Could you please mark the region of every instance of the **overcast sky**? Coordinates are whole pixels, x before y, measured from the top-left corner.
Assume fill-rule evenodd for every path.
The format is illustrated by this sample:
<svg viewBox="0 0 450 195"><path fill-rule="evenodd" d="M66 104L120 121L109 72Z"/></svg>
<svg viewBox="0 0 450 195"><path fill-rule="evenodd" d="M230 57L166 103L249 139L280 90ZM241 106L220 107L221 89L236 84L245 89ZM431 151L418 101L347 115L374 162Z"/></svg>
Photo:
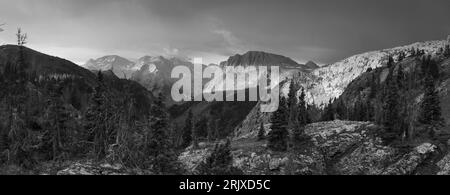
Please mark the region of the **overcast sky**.
<svg viewBox="0 0 450 195"><path fill-rule="evenodd" d="M0 0L0 24L6 23L0 33L0 44L14 43L16 28L20 27L29 34L29 47L53 55L68 59L76 63L82 64L90 58L97 58L104 55L115 54L130 58L138 58L144 55L160 55L198 57L203 57L207 63L217 63L231 55L252 50L265 51L284 55L301 62L311 60L321 63L331 63L357 53L403 45L419 41L445 39L450 32L450 0L444 0L272 0Z"/></svg>

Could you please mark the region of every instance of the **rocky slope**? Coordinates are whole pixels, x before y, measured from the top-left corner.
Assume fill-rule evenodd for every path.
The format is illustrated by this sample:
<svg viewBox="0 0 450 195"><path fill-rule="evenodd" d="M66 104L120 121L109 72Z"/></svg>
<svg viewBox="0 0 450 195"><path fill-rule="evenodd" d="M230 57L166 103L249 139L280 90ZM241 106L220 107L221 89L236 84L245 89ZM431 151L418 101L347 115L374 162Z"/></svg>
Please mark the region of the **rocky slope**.
<svg viewBox="0 0 450 195"><path fill-rule="evenodd" d="M400 52L404 52L409 57L411 48L415 48L420 50L424 50L427 54L435 55L439 49L444 47L447 42L442 40L443 41L436 41L420 42L409 45L376 51L369 52L353 56L343 60L315 70L311 73L317 78L316 82L312 83L309 87L308 91L311 95L312 100L318 105L326 103L331 99L335 98L342 94L348 84L370 68L374 69L386 65L388 56L393 56L396 60Z"/></svg>
<svg viewBox="0 0 450 195"><path fill-rule="evenodd" d="M423 174L447 174L450 166L449 157L442 158L440 149L433 144L425 142L416 144L410 148L400 149L384 145L377 134L380 128L371 123L366 122L332 121L312 124L307 127L306 133L312 137L312 142L306 143L300 150L285 152L274 152L267 150L265 142L259 142L252 139L235 140L232 144L234 160L234 166L243 170L245 174L266 174L270 175L287 174L312 175L400 175ZM204 145L198 150L188 149L178 157L190 174L196 174L195 168L210 152L212 146Z"/></svg>

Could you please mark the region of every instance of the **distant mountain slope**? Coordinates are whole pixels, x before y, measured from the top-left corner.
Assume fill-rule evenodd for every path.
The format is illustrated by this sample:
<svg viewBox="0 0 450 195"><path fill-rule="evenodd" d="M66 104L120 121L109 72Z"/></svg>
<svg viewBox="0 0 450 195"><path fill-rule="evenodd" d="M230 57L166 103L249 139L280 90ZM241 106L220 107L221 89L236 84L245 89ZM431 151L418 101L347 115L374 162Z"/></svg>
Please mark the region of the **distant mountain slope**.
<svg viewBox="0 0 450 195"><path fill-rule="evenodd" d="M309 69L316 69L321 67L319 66L315 63L311 61L308 61L304 66Z"/></svg>
<svg viewBox="0 0 450 195"><path fill-rule="evenodd" d="M274 54L258 51L250 51L244 54L232 56L226 61L220 63L220 67L224 68L224 74L246 75L247 81L249 83L252 85L256 85L260 77L265 74L257 70L255 72L251 69L245 69L244 71L237 69L227 69L227 67L243 67L245 68L249 66L264 66L268 67L273 66L278 66L280 71L280 81L286 80L287 78L291 78L295 75L302 73L306 73L310 72L315 68L308 67L304 65L299 64L290 58L276 54ZM206 85L205 91L209 92L215 86L226 86L225 91L231 90L243 90L249 87L246 85L246 83L237 83L234 89L233 86L228 86L221 83L215 83L211 82ZM259 75L256 77L249 77L248 75L254 74Z"/></svg>
<svg viewBox="0 0 450 195"><path fill-rule="evenodd" d="M90 70L96 70L105 71L112 70L118 77L123 78L129 78L133 72L139 69L138 67L135 67L135 63L125 58L115 55L109 55L111 56L106 56L93 60L95 59L90 59L84 66L83 64L84 67Z"/></svg>
<svg viewBox="0 0 450 195"><path fill-rule="evenodd" d="M220 63L221 66L259 66L270 65L274 66L277 65L283 67L291 67L300 66L298 63L291 59L287 57L275 54L268 53L260 51L250 51L246 53L241 55L238 54L230 57L227 61Z"/></svg>
<svg viewBox="0 0 450 195"><path fill-rule="evenodd" d="M331 99L335 98L342 94L344 90L350 82L366 71L370 68L372 69L386 65L388 56L393 56L396 60L400 52L404 52L407 56L410 55L410 50L414 48L425 51L425 53L435 55L439 49L445 47L446 41L434 41L420 42L404 46L359 54L321 68L315 69L312 73L317 79L316 83L311 83L308 91L311 95L310 102L314 102L318 105L326 103Z"/></svg>
<svg viewBox="0 0 450 195"><path fill-rule="evenodd" d="M143 56L135 61L131 61L123 57L115 55L109 55L94 60L90 60L83 66L92 71L110 71L119 78L124 79L124 78L135 81L142 85L154 95L161 93L168 97L166 103L173 104L170 97L171 85L177 80L171 78L171 72L176 66L183 65L193 69L193 64L189 61L177 58L168 58L161 56Z"/></svg>
<svg viewBox="0 0 450 195"><path fill-rule="evenodd" d="M23 48L24 58L25 62L29 65L29 69L27 71L30 73L35 72L39 75L62 74L72 75L83 78L91 84L96 83L96 79L94 74L87 70L67 60L52 56L47 55L31 49L25 47ZM14 63L18 60L19 56L19 47L15 45L4 45L0 47L0 65L6 65L4 64L10 63ZM0 66L0 68L5 68L2 66Z"/></svg>
<svg viewBox="0 0 450 195"><path fill-rule="evenodd" d="M41 78L58 78L62 79L63 95L66 103L71 104L77 109L84 110L88 104L89 99L94 88L99 85L96 73L79 66L67 60L41 53L26 47L23 47L23 53L24 63L29 67L25 70L29 74L34 74ZM118 78L111 70L104 72L105 80L105 84L108 89L108 93L117 96L123 96L124 93L130 93L141 105L138 112L142 113L146 110L149 110L150 103L153 99L153 95L147 91L144 87L133 81ZM19 58L19 47L15 45L5 45L0 47L0 71L3 72L6 64L16 64Z"/></svg>

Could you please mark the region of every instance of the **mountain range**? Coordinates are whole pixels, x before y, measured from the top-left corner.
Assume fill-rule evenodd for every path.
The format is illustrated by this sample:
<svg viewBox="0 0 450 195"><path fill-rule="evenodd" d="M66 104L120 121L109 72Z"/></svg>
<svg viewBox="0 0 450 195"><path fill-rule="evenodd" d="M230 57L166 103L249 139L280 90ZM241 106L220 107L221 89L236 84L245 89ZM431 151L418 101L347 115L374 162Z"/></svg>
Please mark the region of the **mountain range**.
<svg viewBox="0 0 450 195"><path fill-rule="evenodd" d="M398 47L373 51L355 55L340 61L322 66L310 61L305 64L300 64L290 58L281 55L258 51L250 51L243 54L237 54L228 58L228 60L218 63L220 67L224 68L228 66L236 67L241 66L245 67L250 66L279 66L281 75L280 83L281 91L286 96L292 79L306 89L306 99L307 103L321 107L327 105L329 101L340 96L351 82L370 69L378 68L386 65L388 56L393 56L396 60L401 52L409 56L412 48L422 50L427 54L436 55L440 48L444 47L447 41L426 41ZM104 70L115 67L123 72L129 72L131 76L126 78L136 81L151 91L165 92L166 96L170 96L170 88L172 83L176 81L170 78L170 73L173 67L180 64L192 67L192 63L185 60L174 58L166 58L161 56L155 57L145 56L133 63L120 57L114 57L118 60L102 60L106 57L88 61L85 66L90 69L100 69ZM248 132L254 132L258 127L258 123L262 121L267 123L270 115L259 113L258 106L243 110L239 112L248 113L244 118L240 118L235 120L242 121L235 131L237 135L244 136L248 136ZM195 110L199 117L207 110L214 106L214 103L178 103L189 105L184 107L183 111ZM205 82L205 91L209 91L212 86L220 84L218 83ZM237 83L235 90L247 90L247 85ZM181 118L178 120L181 126L186 115L177 113L176 115ZM244 72L232 70L234 74L248 74L251 72ZM258 78L248 78L248 82L257 82ZM96 65L89 62L100 62ZM120 78L120 73L114 71Z"/></svg>
<svg viewBox="0 0 450 195"><path fill-rule="evenodd" d="M130 140L139 139L139 132L134 129L142 125L139 121L146 121L152 107L157 104L164 105L154 96L161 93L165 95L170 116L170 142L177 146L183 141L185 122L191 112L194 118L195 131L201 132L197 135L204 141L199 148L187 147L177 158L187 170L198 165L211 150L210 129L216 129L216 138L232 138L233 164L249 174L287 174L288 168L292 166L296 174L419 174L436 173L449 174L450 154L443 153L442 144L449 140L450 99L448 95L450 91L450 58L442 53L442 49L450 43L446 41L426 41L403 46L358 54L337 62L323 66L319 66L313 62L300 64L285 56L258 51L253 51L232 56L226 61L218 63L220 67L279 66L281 71L281 94L286 97L293 82L305 89L308 106L308 113L316 111L318 116L323 116L329 109L338 108L342 104L346 106L346 111L341 111L339 119L352 121L334 121L322 122L315 118L310 119L312 123L305 127L306 135L311 137L311 142L306 142L301 155L284 152L272 152L267 150L266 143L257 139L261 130L266 134L271 131L271 121L272 113L261 113L259 108L260 102L170 102L170 89L175 79L170 78L172 69L178 65L186 65L192 70L193 64L187 60L157 56L145 56L134 61L115 55L107 56L88 61L82 68L69 61L41 53L25 47L9 45L0 46L0 70L2 74L9 73L12 63L21 69L25 63L24 74L13 69L14 75L24 75L25 82L9 78L1 80L5 87L10 84L24 86L23 90L29 96L26 102L19 106L27 107L27 112L22 113L24 121L17 120L11 128L22 125L23 129L32 129L33 134L26 134L33 138L31 143L47 143L43 137L47 136L48 116L49 111L48 102L63 100L58 109L66 111L74 118L72 129L65 127L64 132L81 132L86 124L82 116L101 96L96 96L96 92L103 91L108 103L104 108L115 127L110 135L118 135L107 139L111 143L119 141L119 130L127 130L134 133L134 137L126 138ZM418 135L419 139L413 140L408 146L386 145L383 141L383 126L377 121L384 117L377 114L385 107L384 95L389 78L400 78L400 74L406 74L397 82L407 87L398 91L402 106L402 120L412 121L402 135L402 139ZM429 135L417 124L420 104L424 101L423 77L427 56L436 62L439 71L435 81L437 98L441 101L440 108L442 112L443 126ZM4 121L13 120L15 110L11 110L6 99L0 103L0 119ZM48 160L48 148L33 149L33 145L27 149L35 161ZM249 91L247 85L237 85L236 91ZM205 84L206 89L214 83L208 80ZM57 83L58 89L49 87L53 83ZM231 70L239 74L250 73ZM249 78L251 83L259 78ZM286 161L295 157L291 164ZM420 50L423 54L412 54ZM54 97L56 93L61 93L60 97ZM364 107L363 111L358 110L359 106ZM338 119L333 115L331 120ZM17 93L13 90L7 93ZM78 150L77 146L70 146Z"/></svg>

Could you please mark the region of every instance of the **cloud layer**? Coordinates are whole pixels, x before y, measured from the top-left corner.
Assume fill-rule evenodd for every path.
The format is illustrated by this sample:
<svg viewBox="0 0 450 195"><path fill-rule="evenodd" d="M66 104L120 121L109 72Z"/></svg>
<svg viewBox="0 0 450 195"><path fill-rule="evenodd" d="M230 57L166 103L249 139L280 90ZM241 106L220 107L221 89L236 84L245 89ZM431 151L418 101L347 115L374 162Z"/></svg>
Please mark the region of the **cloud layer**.
<svg viewBox="0 0 450 195"><path fill-rule="evenodd" d="M0 43L14 43L14 33L17 27L22 27L29 35L30 47L80 63L102 55L115 54L131 58L137 58L143 55L159 55L201 57L205 58L206 63L217 63L230 55L251 50L261 50L285 55L301 61L313 60L322 63L330 63L356 53L377 49L381 49L423 40L444 39L449 32L450 24L447 20L450 16L448 10L450 4L449 0L398 0L394 1L328 0L188 0L50 0L0 0L0 24L5 23L0 34Z"/></svg>

